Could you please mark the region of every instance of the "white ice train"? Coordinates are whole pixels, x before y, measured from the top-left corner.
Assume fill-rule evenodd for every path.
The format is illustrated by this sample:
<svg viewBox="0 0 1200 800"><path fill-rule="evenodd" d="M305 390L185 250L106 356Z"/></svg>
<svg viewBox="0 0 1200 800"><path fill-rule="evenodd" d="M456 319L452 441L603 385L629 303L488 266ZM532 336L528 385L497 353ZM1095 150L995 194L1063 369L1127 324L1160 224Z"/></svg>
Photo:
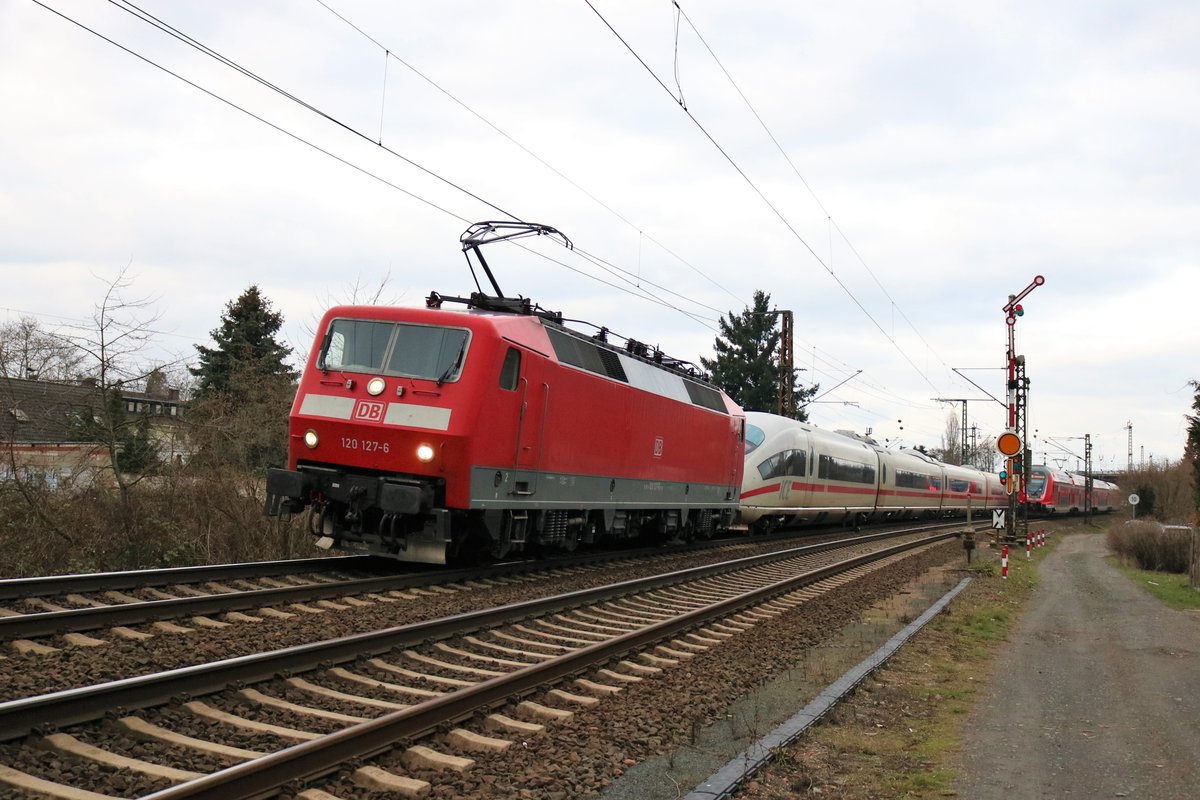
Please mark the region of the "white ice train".
<svg viewBox="0 0 1200 800"><path fill-rule="evenodd" d="M759 530L800 523L859 523L871 520L963 516L970 507L975 514L1007 506L1008 497L998 475L972 468L945 464L915 450L887 450L868 439L851 434L829 432L803 422L760 412L746 412L745 460L739 522Z"/></svg>

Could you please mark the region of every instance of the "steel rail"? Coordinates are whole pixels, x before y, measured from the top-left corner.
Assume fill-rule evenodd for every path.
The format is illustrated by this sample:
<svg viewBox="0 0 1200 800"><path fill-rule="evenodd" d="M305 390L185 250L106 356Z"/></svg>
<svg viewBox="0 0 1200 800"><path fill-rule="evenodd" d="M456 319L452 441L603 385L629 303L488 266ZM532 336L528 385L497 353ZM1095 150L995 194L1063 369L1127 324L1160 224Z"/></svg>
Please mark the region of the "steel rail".
<svg viewBox="0 0 1200 800"><path fill-rule="evenodd" d="M536 561L532 560L453 570L431 569L364 578L230 592L217 592L202 596L113 604L104 606L29 613L10 617L0 617L0 641L38 637L118 626L126 626L196 615L203 615L290 603L313 601L356 594L422 587L463 581L522 575L529 573L645 556L649 552L664 554L676 552L668 548L646 548L634 551L614 551ZM350 556L376 568L387 567L389 560L372 556ZM307 559L299 562L262 562L273 564L328 562L337 559ZM213 568L217 570L252 566L247 564ZM190 581L219 579L207 575L201 578L191 577ZM308 571L301 569L272 573L283 574ZM93 576L63 576L72 580ZM115 577L135 573L107 573ZM156 584L129 584L127 588ZM350 565L344 568L363 568ZM207 568L182 568L190 570Z"/></svg>
<svg viewBox="0 0 1200 800"><path fill-rule="evenodd" d="M633 551L618 551L541 561L525 561L465 569L412 572L340 581L313 583L295 586L207 594L203 596L113 604L104 606L30 613L0 618L0 641L34 638L120 626L127 626L198 615L206 615L286 604L480 579L521 575L533 572L645 556L647 551L659 554L672 553L669 549L656 548ZM298 563L328 562L334 559L309 559ZM248 564L219 567L213 569L228 569L252 566ZM705 543L694 550L722 545ZM272 565L298 562L261 562ZM82 575L68 577L72 579L93 577ZM106 573L113 576L120 576L128 573Z"/></svg>
<svg viewBox="0 0 1200 800"><path fill-rule="evenodd" d="M4 579L0 580L0 601L28 597L161 586L179 583L193 583L257 577L265 577L302 572L325 572L334 570L379 568L390 560L368 555L354 555L301 559L168 568Z"/></svg>
<svg viewBox="0 0 1200 800"><path fill-rule="evenodd" d="M266 652L238 657L0 703L0 742L18 738L40 728L53 728L100 719L115 707L127 710L163 704L180 695L196 696L222 691L234 684L268 680L284 672L294 673L312 670L323 664L345 663L366 655L376 655L429 640L446 638L473 630L638 592L797 556L816 553L911 533L893 531L810 545L675 571L508 605Z"/></svg>
<svg viewBox="0 0 1200 800"><path fill-rule="evenodd" d="M0 641L54 635L62 632L92 630L115 626L124 626L188 616L219 613L353 595L515 575L567 566L563 563L530 561L480 568L404 573L345 580L318 582L286 587L277 587L157 600L48 612L39 612L0 618ZM627 555L609 554L600 560L616 560Z"/></svg>
<svg viewBox="0 0 1200 800"><path fill-rule="evenodd" d="M465 718L482 708L487 708L578 673L598 663L604 663L707 622L853 568L952 537L954 533L941 533L927 538L903 543L854 557L758 588L640 629L480 683L283 750L146 796L145 800L229 800L267 796L290 782L311 778L336 770L348 760L367 757L434 731L438 726Z"/></svg>
<svg viewBox="0 0 1200 800"><path fill-rule="evenodd" d="M156 587L179 583L195 583L335 570L396 568L397 566L431 576L452 574L443 568L400 561L379 555L357 554L352 555L210 565L0 579L0 601L77 593ZM624 557L638 557L654 553L688 552L750 541L760 543L796 537L794 532L777 532L748 540L728 539L699 540L683 545L675 543L616 551L606 551L553 557L536 560L507 562L476 568L475 573L507 569L529 563L551 568L584 564Z"/></svg>

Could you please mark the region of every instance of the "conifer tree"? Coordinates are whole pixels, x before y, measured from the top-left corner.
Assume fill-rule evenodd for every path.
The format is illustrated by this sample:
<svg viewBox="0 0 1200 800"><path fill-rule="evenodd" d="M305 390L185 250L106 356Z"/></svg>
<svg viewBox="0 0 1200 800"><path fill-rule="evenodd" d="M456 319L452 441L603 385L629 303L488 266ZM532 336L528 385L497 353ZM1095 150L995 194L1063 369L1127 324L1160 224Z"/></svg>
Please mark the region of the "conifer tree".
<svg viewBox="0 0 1200 800"><path fill-rule="evenodd" d="M753 304L738 315L731 311L719 320L720 332L714 343L715 359L700 358L701 364L710 374L711 380L746 410L775 413L779 373L779 342L778 315L770 309L770 295L757 289L753 297ZM805 388L795 384L796 372L793 376L794 395L797 408L795 418L802 421L809 419L802 405L814 396L817 386Z"/></svg>
<svg viewBox="0 0 1200 800"><path fill-rule="evenodd" d="M228 303L219 327L211 332L215 347L196 346L200 363L190 371L197 379L197 387L189 407L195 452L192 462L197 465L254 473L268 466L282 466L286 460L288 412L295 392L296 371L285 362L292 350L275 338L284 321L281 313L275 311L256 285L252 285L235 300Z"/></svg>
<svg viewBox="0 0 1200 800"><path fill-rule="evenodd" d="M285 378L291 382L297 374L285 361L293 351L275 338L283 322L282 314L273 310L270 301L264 296L257 285L251 285L235 300L227 304L219 327L210 333L216 347L195 346L199 356L200 365L190 370L197 379L196 398L204 398L216 393L226 394L237 390L246 378Z"/></svg>

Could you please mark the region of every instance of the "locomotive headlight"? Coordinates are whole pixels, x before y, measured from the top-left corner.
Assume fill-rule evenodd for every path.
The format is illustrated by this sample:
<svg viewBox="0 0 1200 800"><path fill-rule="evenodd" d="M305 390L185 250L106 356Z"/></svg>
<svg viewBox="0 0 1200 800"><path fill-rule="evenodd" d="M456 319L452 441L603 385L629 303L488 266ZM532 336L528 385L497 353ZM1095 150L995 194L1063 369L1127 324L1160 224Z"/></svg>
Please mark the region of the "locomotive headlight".
<svg viewBox="0 0 1200 800"><path fill-rule="evenodd" d="M373 377L368 382L366 388L369 395L376 396L380 395L386 389L386 381L381 377Z"/></svg>
<svg viewBox="0 0 1200 800"><path fill-rule="evenodd" d="M309 429L304 434L303 439L306 446L311 449L315 449L319 443L319 439L315 430Z"/></svg>
<svg viewBox="0 0 1200 800"><path fill-rule="evenodd" d="M424 463L428 463L434 459L434 451L433 447L427 444L422 444L418 446L416 453L419 460Z"/></svg>

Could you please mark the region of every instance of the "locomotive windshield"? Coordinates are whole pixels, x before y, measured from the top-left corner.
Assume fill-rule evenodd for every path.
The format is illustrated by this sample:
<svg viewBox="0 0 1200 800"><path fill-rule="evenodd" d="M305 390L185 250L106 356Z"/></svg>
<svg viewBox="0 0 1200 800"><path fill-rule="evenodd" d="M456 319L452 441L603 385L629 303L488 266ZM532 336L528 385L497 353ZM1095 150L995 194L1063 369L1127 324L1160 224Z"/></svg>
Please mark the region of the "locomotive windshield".
<svg viewBox="0 0 1200 800"><path fill-rule="evenodd" d="M463 329L355 319L335 319L327 332L317 364L319 369L393 375L428 379L443 382L456 380L461 371L469 336L468 331Z"/></svg>

